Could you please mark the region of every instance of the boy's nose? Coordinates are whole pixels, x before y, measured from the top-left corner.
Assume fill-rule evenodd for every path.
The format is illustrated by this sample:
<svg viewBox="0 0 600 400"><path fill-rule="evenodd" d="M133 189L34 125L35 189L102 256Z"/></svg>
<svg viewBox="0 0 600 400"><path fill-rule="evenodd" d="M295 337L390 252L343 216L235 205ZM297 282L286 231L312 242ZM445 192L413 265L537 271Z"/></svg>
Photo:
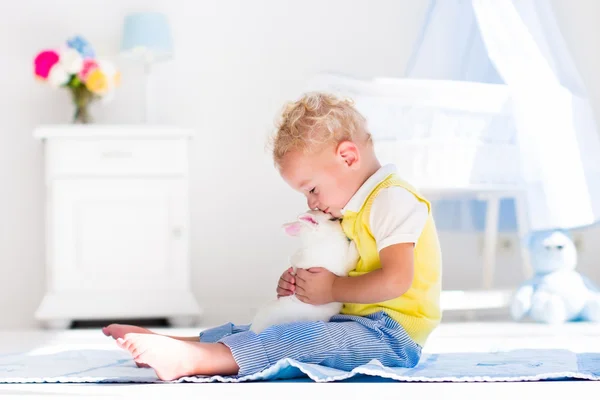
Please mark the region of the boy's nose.
<svg viewBox="0 0 600 400"><path fill-rule="evenodd" d="M318 204L318 202L316 200L312 199L308 198L310 199L307 199L307 204L309 208L309 209L313 210L317 208Z"/></svg>

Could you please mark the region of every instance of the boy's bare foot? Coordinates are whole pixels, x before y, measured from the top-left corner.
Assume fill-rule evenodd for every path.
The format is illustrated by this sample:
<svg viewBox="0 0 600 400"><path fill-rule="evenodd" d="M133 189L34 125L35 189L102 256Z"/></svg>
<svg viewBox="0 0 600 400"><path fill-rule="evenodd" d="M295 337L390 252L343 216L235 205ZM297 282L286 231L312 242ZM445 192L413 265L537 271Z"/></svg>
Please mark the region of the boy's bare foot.
<svg viewBox="0 0 600 400"><path fill-rule="evenodd" d="M144 328L136 326L130 325L113 324L102 328L102 332L107 336L111 336L115 340L122 338L128 333L133 333L154 334L154 332Z"/></svg>
<svg viewBox="0 0 600 400"><path fill-rule="evenodd" d="M154 334L154 332L144 328L136 326L130 325L114 324L102 328L102 332L107 336L111 336L115 340L122 338L128 333L135 333ZM150 368L150 366L144 363L136 362L137 367L142 368Z"/></svg>
<svg viewBox="0 0 600 400"><path fill-rule="evenodd" d="M178 340L164 336L148 334L127 333L124 338L117 339L117 343L121 348L130 352L136 362L146 364L154 369L159 379L167 381L174 380L185 376L202 375L236 375L239 369L229 349L225 345L218 343L204 343Z"/></svg>

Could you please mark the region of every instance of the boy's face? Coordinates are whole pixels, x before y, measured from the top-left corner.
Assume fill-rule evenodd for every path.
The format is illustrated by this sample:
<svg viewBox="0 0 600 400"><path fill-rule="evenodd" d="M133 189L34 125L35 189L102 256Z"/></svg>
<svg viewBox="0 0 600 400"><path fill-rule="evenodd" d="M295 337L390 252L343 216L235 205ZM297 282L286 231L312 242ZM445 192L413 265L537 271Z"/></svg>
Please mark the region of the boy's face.
<svg viewBox="0 0 600 400"><path fill-rule="evenodd" d="M341 209L347 204L358 188L356 181L356 172L358 161L358 156L356 146L350 143L349 152L334 146L328 147L319 153L311 154L305 154L297 151L293 151L287 154L280 164L279 170L282 177L292 188L306 195L308 207L326 212L337 218L341 217Z"/></svg>

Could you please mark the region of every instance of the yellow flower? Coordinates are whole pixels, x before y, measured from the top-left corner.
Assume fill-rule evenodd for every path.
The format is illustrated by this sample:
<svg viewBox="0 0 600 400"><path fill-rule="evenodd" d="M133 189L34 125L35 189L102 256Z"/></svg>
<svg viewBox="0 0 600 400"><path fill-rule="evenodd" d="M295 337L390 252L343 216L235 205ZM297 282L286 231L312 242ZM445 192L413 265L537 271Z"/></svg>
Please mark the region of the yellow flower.
<svg viewBox="0 0 600 400"><path fill-rule="evenodd" d="M91 71L87 77L86 86L92 93L99 94L105 93L108 89L108 81L106 76L100 69L96 69Z"/></svg>

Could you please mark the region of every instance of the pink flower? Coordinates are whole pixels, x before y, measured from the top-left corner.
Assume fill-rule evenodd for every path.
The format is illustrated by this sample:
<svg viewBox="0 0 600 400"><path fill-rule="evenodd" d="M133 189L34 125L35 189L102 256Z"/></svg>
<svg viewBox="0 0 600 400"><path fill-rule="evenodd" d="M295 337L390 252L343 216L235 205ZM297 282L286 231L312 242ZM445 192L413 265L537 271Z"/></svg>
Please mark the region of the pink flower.
<svg viewBox="0 0 600 400"><path fill-rule="evenodd" d="M43 79L47 79L51 69L59 60L59 54L55 51L51 50L47 50L39 53L36 57L34 61L35 75Z"/></svg>
<svg viewBox="0 0 600 400"><path fill-rule="evenodd" d="M89 75L92 71L98 68L98 64L95 60L91 59L84 59L83 64L83 66L78 76L81 81L85 83L86 82Z"/></svg>

